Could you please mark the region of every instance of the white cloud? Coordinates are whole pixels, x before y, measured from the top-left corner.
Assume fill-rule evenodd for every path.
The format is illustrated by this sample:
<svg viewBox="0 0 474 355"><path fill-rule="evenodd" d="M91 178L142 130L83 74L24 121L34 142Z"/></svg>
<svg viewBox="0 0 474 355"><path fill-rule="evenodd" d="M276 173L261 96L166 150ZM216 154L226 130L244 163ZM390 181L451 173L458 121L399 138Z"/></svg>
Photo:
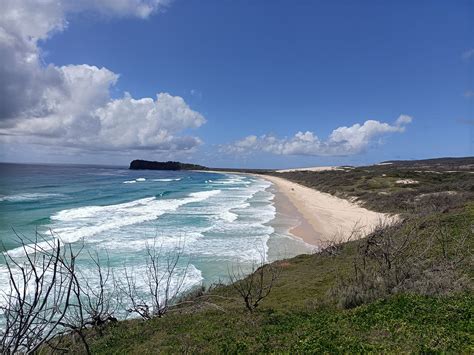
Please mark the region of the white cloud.
<svg viewBox="0 0 474 355"><path fill-rule="evenodd" d="M467 98L474 98L474 91L469 90L465 92L464 95Z"/></svg>
<svg viewBox="0 0 474 355"><path fill-rule="evenodd" d="M90 65L69 65L60 67L43 64L38 41L45 40L58 31L64 30L67 26L67 13L82 11L92 11L108 17L130 17L145 18L167 6L170 0L72 0L61 1L53 0L3 0L0 16L0 112L0 131L3 140L18 142L58 145L88 149L108 149L113 150L136 149L149 149L165 151L189 150L201 143L198 138L182 135L183 130L198 127L205 123L204 117L190 108L182 98L165 93L158 94L156 99L148 98L133 99L128 93L123 98L111 100L110 91L120 77L106 68L100 68Z"/></svg>
<svg viewBox="0 0 474 355"><path fill-rule="evenodd" d="M176 133L189 128L197 128L206 122L204 117L196 111L191 110L181 97L172 96L167 93L159 93L155 101L151 98L134 99L127 93L124 98L111 101L104 107L98 109L95 113L101 124L101 129L98 137L100 144L106 142L109 147L118 148L152 149L163 150L188 150L200 144L200 139L193 137L187 137L175 136Z"/></svg>
<svg viewBox="0 0 474 355"><path fill-rule="evenodd" d="M399 116L395 122L396 126L400 127L403 129L405 128L401 126L411 123L413 119L412 118L411 116L405 115L403 114Z"/></svg>
<svg viewBox="0 0 474 355"><path fill-rule="evenodd" d="M369 120L362 124L355 124L349 127L344 126L334 129L326 140L320 140L314 133L309 131L303 132L297 132L293 137L287 138L278 138L272 135L263 135L259 137L253 135L228 145L222 146L221 151L226 153L239 154L261 151L281 155L300 155L323 156L342 156L351 155L363 152L373 143L375 139L389 133L398 132L404 132L406 125L412 122L412 117L405 115L400 115L393 125L373 120Z"/></svg>
<svg viewBox="0 0 474 355"><path fill-rule="evenodd" d="M67 141L69 136L79 139L83 136L100 129L100 124L94 124L93 112L109 101L109 88L116 83L118 76L104 67L100 69L94 66L82 65L72 65L55 68L61 79L61 85L44 88L41 99L42 109L37 111L34 115L25 115L16 120L15 125L2 132L18 136L32 136L58 139L62 137L63 141Z"/></svg>
<svg viewBox="0 0 474 355"><path fill-rule="evenodd" d="M131 149L178 150L188 150L199 144L200 140L194 137L182 137L178 135L182 130L199 127L206 122L203 116L189 108L182 98L164 93L158 94L156 100L149 98L134 99L127 93L120 99L111 100L109 96L110 87L116 83L118 75L105 68L83 65L59 67L64 85L61 90L49 89L45 91L45 101L48 105L44 115L19 120L15 126L0 132L18 137L30 137L30 142L45 144L52 144L91 149L108 149L112 150Z"/></svg>
<svg viewBox="0 0 474 355"><path fill-rule="evenodd" d="M62 84L61 73L53 66L44 66L41 61L41 52L37 45L38 39L46 39L53 30L62 30L65 26L65 21L62 17L62 11L59 5L51 1L42 1L42 2L6 0L2 4L0 15L0 62L0 126L11 125L11 121L22 112L25 116L33 115L41 109L43 94L49 88L60 88Z"/></svg>
<svg viewBox="0 0 474 355"><path fill-rule="evenodd" d="M172 0L61 0L2 0L2 10L0 13L0 24L6 31L12 33L21 38L35 42L39 39L46 39L55 31L61 31L65 29L67 25L67 15L71 13L88 11L98 13L104 16L111 17L131 17L146 18L155 12L164 9Z"/></svg>

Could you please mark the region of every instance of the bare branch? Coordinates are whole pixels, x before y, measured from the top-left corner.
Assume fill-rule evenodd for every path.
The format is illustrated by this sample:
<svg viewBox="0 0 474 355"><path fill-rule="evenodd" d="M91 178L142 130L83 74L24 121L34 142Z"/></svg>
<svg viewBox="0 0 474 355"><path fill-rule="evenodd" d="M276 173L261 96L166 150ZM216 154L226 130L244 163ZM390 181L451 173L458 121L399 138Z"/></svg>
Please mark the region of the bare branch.
<svg viewBox="0 0 474 355"><path fill-rule="evenodd" d="M146 251L146 258L145 273L142 280L146 286L146 290L140 289L137 285L137 280L136 273L129 270L124 265L124 281L118 282L117 287L125 297L126 301L129 305L127 311L138 315L144 319L150 319L154 317L161 317L166 314L176 301L177 297L182 290L186 279L189 266L189 259L182 269L178 271L178 267L184 251L184 246L181 242L171 251L164 252L162 246L158 246L155 238L152 245L147 244Z"/></svg>
<svg viewBox="0 0 474 355"><path fill-rule="evenodd" d="M262 256L259 263L253 263L249 275L246 274L240 265L235 266L228 270L228 275L233 288L235 289L243 301L248 311L252 312L259 306L260 302L266 298L270 293L279 277L281 269L277 263L269 264L265 264L265 260Z"/></svg>
<svg viewBox="0 0 474 355"><path fill-rule="evenodd" d="M0 307L3 325L0 335L0 352L7 354L11 354L19 352L30 353L34 352L43 344L51 339L60 325L69 307L73 285L73 280L70 271L74 270L77 253L72 251L67 253L59 239L52 235L53 239L46 239L37 232L32 240L15 233L21 245L24 255L17 258L6 252L2 255L9 274L9 288L1 291L3 301Z"/></svg>

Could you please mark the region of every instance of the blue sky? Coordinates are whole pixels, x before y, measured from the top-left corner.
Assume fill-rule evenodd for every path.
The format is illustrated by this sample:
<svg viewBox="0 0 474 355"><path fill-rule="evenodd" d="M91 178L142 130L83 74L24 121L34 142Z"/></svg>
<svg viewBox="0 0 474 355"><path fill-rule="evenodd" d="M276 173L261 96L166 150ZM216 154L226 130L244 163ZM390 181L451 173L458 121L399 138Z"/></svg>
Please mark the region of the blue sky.
<svg viewBox="0 0 474 355"><path fill-rule="evenodd" d="M0 129L1 145L0 160L14 161L108 163L125 164L132 158L187 160L212 166L279 167L344 164L363 164L392 159L411 159L444 156L465 156L473 154L474 50L474 1L249 1L138 0L125 9L117 9L107 1L93 7L87 0L81 8L39 8L24 0L27 15L42 14L52 22L47 29L18 29L10 18L0 23L7 32L16 35L35 33L37 38L33 44L39 59L34 78L42 77L49 66L58 79L44 79L38 84L47 95L62 86L50 83L64 80L69 86L79 77L91 77L81 65L107 69L109 74L99 89L93 83L58 93L46 103L33 97L9 111ZM121 142L130 125L142 125L142 117L153 111L131 110L123 102L126 91L135 99L156 98L156 93L168 93L169 100L156 100L155 104L164 109L142 126L150 129ZM96 97L107 94L99 104L92 98L74 99L89 87ZM0 74L23 77L34 69L18 68L14 74L6 66ZM93 138L105 120L117 126ZM143 2L151 10L145 15L132 7ZM340 127L352 128L336 139L330 135ZM70 107L83 106L92 105L88 112L70 111ZM411 118L400 124L395 123L401 114ZM68 108L56 110L58 99ZM114 99L121 109L111 110ZM183 108L189 110L184 119L180 114ZM368 120L378 122L371 126L363 124ZM5 47L9 54L17 49ZM42 107L32 109L31 102ZM295 136L299 132L312 135Z"/></svg>

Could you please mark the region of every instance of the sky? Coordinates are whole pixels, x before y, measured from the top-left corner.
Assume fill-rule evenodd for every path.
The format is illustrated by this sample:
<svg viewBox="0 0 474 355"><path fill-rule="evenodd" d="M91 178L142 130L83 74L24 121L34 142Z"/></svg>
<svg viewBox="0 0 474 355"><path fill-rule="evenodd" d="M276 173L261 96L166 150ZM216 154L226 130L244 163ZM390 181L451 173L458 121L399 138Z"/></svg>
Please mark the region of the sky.
<svg viewBox="0 0 474 355"><path fill-rule="evenodd" d="M218 167L282 168L322 165L363 165L389 160L474 155L474 0L359 1L253 0L0 0L0 161L21 162L127 165L131 159L177 160Z"/></svg>

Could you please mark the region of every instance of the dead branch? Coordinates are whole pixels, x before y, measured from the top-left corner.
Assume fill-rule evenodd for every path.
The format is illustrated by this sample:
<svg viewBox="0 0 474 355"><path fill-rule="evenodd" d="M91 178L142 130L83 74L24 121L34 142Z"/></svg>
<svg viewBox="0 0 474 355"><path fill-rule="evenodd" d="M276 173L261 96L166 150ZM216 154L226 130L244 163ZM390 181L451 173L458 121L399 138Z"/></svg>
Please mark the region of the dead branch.
<svg viewBox="0 0 474 355"><path fill-rule="evenodd" d="M260 302L268 296L273 288L281 272L281 268L275 264L265 264L262 257L262 261L258 264L253 263L250 274L247 277L246 274L240 266L234 267L228 271L229 278L232 285L244 302L246 308L251 312L252 312L259 306Z"/></svg>
<svg viewBox="0 0 474 355"><path fill-rule="evenodd" d="M5 354L24 353L33 353L41 346L55 336L70 306L71 297L74 283L71 274L75 269L76 259L79 252L73 252L72 248L63 247L61 241L52 234L53 239L47 239L36 232L34 240L32 240L15 233L25 254L20 257L15 257L6 251L3 255L4 261L8 271L9 279L9 288L2 291L2 302L0 309L2 316L2 328L0 332L0 351Z"/></svg>
<svg viewBox="0 0 474 355"><path fill-rule="evenodd" d="M166 314L171 307L173 307L178 295L182 290L187 274L189 266L189 259L184 267L182 274L178 274L178 265L183 255L184 247L181 243L174 249L165 253L161 245L158 247L155 239L152 245L147 245L146 252L146 261L145 274L142 280L146 285L146 290L140 289L137 284L137 278L136 273L130 271L124 266L125 281L118 282L118 288L129 305L127 312L136 314L145 319L150 319L156 317L161 317Z"/></svg>

